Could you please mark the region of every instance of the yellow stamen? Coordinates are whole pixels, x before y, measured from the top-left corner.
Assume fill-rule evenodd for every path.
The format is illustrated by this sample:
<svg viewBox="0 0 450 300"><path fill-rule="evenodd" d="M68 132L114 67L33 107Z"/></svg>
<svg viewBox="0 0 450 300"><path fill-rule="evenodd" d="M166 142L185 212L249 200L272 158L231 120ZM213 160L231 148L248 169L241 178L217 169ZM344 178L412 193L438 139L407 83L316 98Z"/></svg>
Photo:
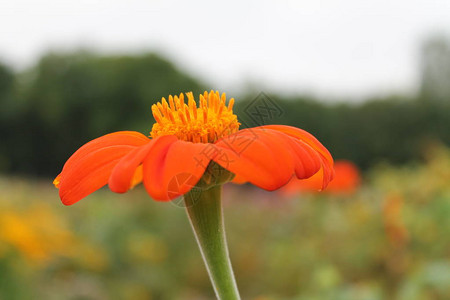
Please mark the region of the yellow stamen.
<svg viewBox="0 0 450 300"><path fill-rule="evenodd" d="M162 120L163 118L160 111L159 110L156 105L152 105L152 112L155 119L158 123L162 123Z"/></svg>
<svg viewBox="0 0 450 300"><path fill-rule="evenodd" d="M182 108L184 105L184 94L180 93L179 97L181 106Z"/></svg>
<svg viewBox="0 0 450 300"><path fill-rule="evenodd" d="M193 113L194 119L197 119L197 108L195 100L194 100L192 92L188 93L187 92L189 106L189 110Z"/></svg>
<svg viewBox="0 0 450 300"><path fill-rule="evenodd" d="M174 96L170 95L168 101L164 98L158 103L152 106L152 112L156 121L150 134L152 138L165 135L176 135L179 139L196 143L210 143L214 142L218 139L238 131L240 124L232 110L234 102L233 97L229 102L227 108L225 92L221 96L218 91L211 91L200 94L198 106L191 91L186 94L187 100L187 104L184 103L185 95Z"/></svg>
<svg viewBox="0 0 450 300"><path fill-rule="evenodd" d="M171 110L173 110L174 112L175 108L174 103L172 95L169 96L169 101Z"/></svg>
<svg viewBox="0 0 450 300"><path fill-rule="evenodd" d="M160 112L162 112L165 116L165 111L161 103L157 103L157 106Z"/></svg>
<svg viewBox="0 0 450 300"><path fill-rule="evenodd" d="M231 111L232 111L232 110L234 103L234 98L231 98L228 105L228 110Z"/></svg>
<svg viewBox="0 0 450 300"><path fill-rule="evenodd" d="M169 107L168 106L168 104L165 98L163 96L162 101L162 106L165 108Z"/></svg>
<svg viewBox="0 0 450 300"><path fill-rule="evenodd" d="M187 123L185 115L183 111L179 110L178 109L178 114L180 118L181 122L182 120L183 125L187 125L189 123Z"/></svg>
<svg viewBox="0 0 450 300"><path fill-rule="evenodd" d="M185 103L184 106L184 113L186 116L188 122L191 122L191 118L189 110L189 108Z"/></svg>

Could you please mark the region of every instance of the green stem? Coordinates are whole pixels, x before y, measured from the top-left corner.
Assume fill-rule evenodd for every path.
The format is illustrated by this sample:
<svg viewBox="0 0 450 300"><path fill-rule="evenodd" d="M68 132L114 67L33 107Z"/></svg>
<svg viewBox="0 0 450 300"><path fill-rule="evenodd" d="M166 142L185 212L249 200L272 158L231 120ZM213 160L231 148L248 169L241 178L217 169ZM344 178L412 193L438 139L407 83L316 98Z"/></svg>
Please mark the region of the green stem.
<svg viewBox="0 0 450 300"><path fill-rule="evenodd" d="M221 202L221 184L199 192L195 188L184 196L188 216L198 244L210 278L216 294L217 298L223 300L238 300L240 298L229 257L225 234Z"/></svg>

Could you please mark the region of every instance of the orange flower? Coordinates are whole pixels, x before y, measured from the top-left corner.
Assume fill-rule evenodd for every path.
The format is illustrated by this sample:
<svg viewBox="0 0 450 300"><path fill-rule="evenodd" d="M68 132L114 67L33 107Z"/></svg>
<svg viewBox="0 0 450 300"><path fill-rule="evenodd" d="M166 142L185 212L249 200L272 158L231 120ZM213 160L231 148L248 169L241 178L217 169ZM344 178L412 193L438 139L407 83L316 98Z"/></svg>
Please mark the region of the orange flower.
<svg viewBox="0 0 450 300"><path fill-rule="evenodd" d="M328 186L326 192L332 194L350 194L354 193L360 184L361 176L357 166L350 161L344 160L337 160L334 164L335 175L333 181ZM320 190L322 185L321 173L319 172L313 176L305 180L298 180L294 178L279 191L286 195L292 195L296 193L305 191L314 192Z"/></svg>
<svg viewBox="0 0 450 300"><path fill-rule="evenodd" d="M223 183L235 175L234 182L248 182L267 190L275 190L286 184L294 174L300 179L308 178L320 171L322 184L324 189L333 177L333 160L327 149L312 135L298 128L280 125L271 125L239 130L239 122L233 112L234 99L230 100L227 107L225 94L211 91L200 96L198 108L192 93L186 93L188 103L184 103L184 94L175 97L169 96L169 102L165 98L151 108L156 122L153 127L149 138L138 132L126 131L111 133L93 140L84 145L70 157L54 181L55 186L59 188L61 201L67 205L71 205L107 184L113 192L123 193L142 181L150 196L156 200L167 201L189 192L196 185L204 184Z"/></svg>

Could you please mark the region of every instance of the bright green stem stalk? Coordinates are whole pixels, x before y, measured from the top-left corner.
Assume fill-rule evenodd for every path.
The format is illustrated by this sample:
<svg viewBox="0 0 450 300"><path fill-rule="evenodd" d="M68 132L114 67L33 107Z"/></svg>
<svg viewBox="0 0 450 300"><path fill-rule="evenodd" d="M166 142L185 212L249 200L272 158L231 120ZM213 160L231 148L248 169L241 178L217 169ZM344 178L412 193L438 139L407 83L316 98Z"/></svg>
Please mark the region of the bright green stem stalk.
<svg viewBox="0 0 450 300"><path fill-rule="evenodd" d="M238 300L240 298L229 257L225 234L221 201L221 184L199 192L191 191L184 196L188 216L198 244L210 278L216 294L217 298L223 300Z"/></svg>

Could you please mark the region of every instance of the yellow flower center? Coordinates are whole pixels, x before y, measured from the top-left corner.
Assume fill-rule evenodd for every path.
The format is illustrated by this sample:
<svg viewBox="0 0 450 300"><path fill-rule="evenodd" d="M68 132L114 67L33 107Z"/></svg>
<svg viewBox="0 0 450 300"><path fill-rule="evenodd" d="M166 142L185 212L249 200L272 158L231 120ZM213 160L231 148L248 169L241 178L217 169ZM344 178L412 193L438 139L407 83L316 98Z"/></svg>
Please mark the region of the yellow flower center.
<svg viewBox="0 0 450 300"><path fill-rule="evenodd" d="M184 103L184 93L177 96L169 96L169 101L162 97L162 101L152 106L152 112L156 121L150 134L152 138L167 135L176 135L179 139L196 143L213 143L218 139L238 131L240 123L237 121L237 117L232 110L234 102L233 98L230 99L228 106L226 106L226 96L223 92L221 96L218 91L214 92L205 93L199 97L199 103L198 108L191 91L186 93L188 104Z"/></svg>

